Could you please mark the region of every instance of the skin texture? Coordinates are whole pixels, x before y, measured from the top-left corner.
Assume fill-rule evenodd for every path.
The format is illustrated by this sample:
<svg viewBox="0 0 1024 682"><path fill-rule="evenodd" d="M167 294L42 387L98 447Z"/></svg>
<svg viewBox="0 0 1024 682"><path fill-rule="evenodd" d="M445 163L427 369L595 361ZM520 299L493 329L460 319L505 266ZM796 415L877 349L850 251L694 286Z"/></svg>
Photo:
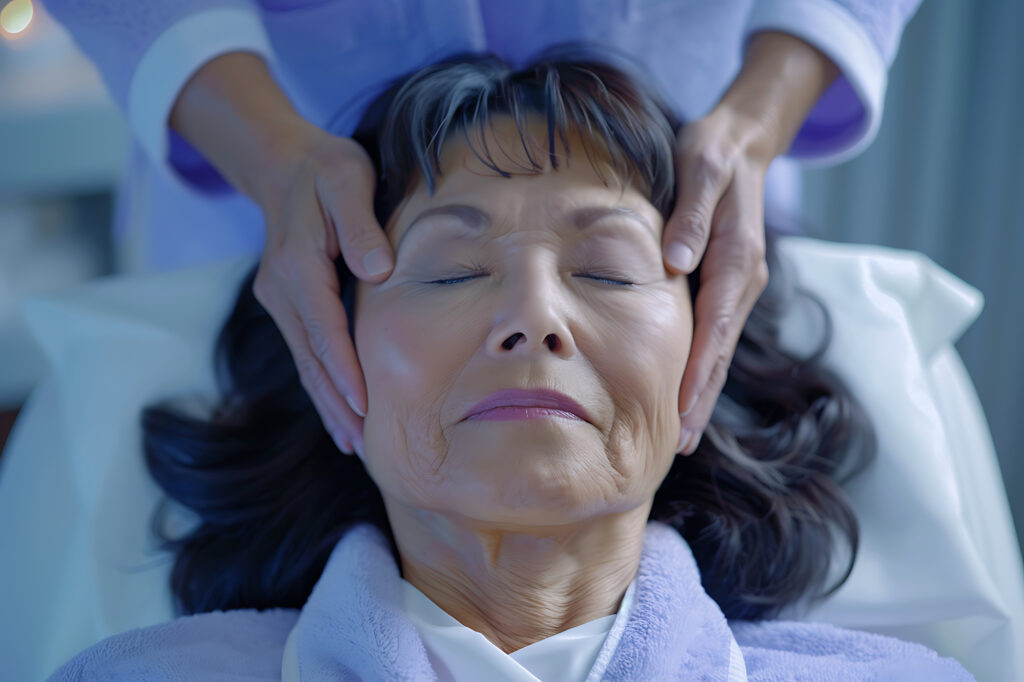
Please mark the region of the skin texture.
<svg viewBox="0 0 1024 682"><path fill-rule="evenodd" d="M381 284L358 283L354 336L367 387L363 461L382 493L401 557L402 575L448 613L507 652L616 611L638 567L645 527L654 495L672 463L679 437L678 392L692 337L692 310L686 277L666 271L660 255L662 218L640 189L622 186L606 166L603 182L572 135L569 156L554 170L502 178L477 160L460 134L442 148L440 181L433 196L418 182L390 219L386 232L398 255L393 275ZM462 420L474 403L503 388L551 388L572 397L587 410L590 422L553 417L504 421ZM510 117L495 117L487 141L489 149L499 145L514 159L500 165L510 170L526 160ZM436 215L409 226L423 210L450 204L470 205L491 214L490 226L474 229L455 216ZM632 208L641 217L605 216L579 228L569 214L592 206ZM534 117L528 126L536 158L546 158L546 126ZM600 276L632 281L634 285L611 284Z"/></svg>
<svg viewBox="0 0 1024 682"><path fill-rule="evenodd" d="M394 261L391 245L373 215L374 167L355 141L327 134L299 116L257 55L235 52L219 56L206 64L186 83L171 113L170 124L238 189L262 207L266 220L266 245L253 293L275 320L290 348L305 387L338 447L345 453L360 448L366 402L365 380L350 341L332 262L341 254L350 270L364 282L381 282L390 274ZM713 111L683 128L677 137L678 201L662 235L665 264L673 272L691 273L703 257L702 280L697 304L693 355L678 390L684 428L678 449L693 453L721 391L742 327L768 279L764 256L763 181L770 160L785 151L818 97L839 73L830 60L812 46L789 34L767 31L750 38L741 71Z"/></svg>

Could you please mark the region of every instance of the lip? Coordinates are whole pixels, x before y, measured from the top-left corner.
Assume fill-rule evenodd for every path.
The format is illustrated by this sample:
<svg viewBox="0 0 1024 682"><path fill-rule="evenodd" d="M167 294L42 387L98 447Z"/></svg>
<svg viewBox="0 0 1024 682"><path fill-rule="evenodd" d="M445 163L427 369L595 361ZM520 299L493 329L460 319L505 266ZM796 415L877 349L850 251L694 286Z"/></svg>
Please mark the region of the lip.
<svg viewBox="0 0 1024 682"><path fill-rule="evenodd" d="M569 413L586 422L590 422L589 416L581 405L570 397L555 391L543 390L503 389L493 393L473 406L463 417L463 421L480 414L496 408L546 408Z"/></svg>

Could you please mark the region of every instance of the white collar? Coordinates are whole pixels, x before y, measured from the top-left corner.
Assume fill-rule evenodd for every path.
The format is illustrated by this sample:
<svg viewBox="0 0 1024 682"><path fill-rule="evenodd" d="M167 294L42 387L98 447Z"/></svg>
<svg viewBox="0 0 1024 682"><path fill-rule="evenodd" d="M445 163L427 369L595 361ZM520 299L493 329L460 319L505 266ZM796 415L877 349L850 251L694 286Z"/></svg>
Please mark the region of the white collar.
<svg viewBox="0 0 1024 682"><path fill-rule="evenodd" d="M563 680L567 682L584 682L588 677L602 674L609 655L602 661L597 660L602 647L608 642L611 653L627 620L635 589L635 579L628 587L617 613L596 619L531 644L507 655L480 633L465 626L438 606L417 588L403 578L403 601L405 610L422 637L429 656L441 681L456 680L486 679L490 682L534 682L538 680ZM609 641L614 631L614 641Z"/></svg>

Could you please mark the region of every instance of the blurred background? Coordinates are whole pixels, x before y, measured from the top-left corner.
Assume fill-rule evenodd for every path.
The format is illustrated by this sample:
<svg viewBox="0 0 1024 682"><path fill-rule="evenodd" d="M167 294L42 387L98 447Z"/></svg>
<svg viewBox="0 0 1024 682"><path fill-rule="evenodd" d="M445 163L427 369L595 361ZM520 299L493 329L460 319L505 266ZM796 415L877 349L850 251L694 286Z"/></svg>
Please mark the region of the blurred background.
<svg viewBox="0 0 1024 682"><path fill-rule="evenodd" d="M1024 130L1020 124L1024 103L1024 48L1019 33L1024 24L1024 2L1017 0L926 0L905 31L898 56L891 72L882 127L873 145L855 160L832 168L805 170L801 221L807 234L832 240L885 245L920 251L985 294L985 311L956 345L976 385L992 432L1019 537L1024 545L1024 462L1016 453L1024 447L1024 421L1016 412L1024 401L1024 356L1019 347L1024 334L1024 273ZM111 237L110 226L116 207L115 186L127 153L125 126L91 65L79 54L64 31L30 0L0 0L0 421L0 451L17 411L46 368L19 315L20 302L33 295L64 289L91 278L133 270L130 251Z"/></svg>

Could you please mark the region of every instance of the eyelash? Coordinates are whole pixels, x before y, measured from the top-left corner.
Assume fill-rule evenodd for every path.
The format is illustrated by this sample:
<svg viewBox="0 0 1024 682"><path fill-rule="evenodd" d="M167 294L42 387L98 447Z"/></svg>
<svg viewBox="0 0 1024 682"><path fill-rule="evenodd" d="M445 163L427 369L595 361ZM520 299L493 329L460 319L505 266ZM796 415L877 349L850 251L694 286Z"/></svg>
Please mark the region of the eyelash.
<svg viewBox="0 0 1024 682"><path fill-rule="evenodd" d="M614 273L574 273L574 276L582 277L595 280L609 283L615 286L621 286L623 287L636 285L631 281L609 276ZM468 281L487 274L483 272L476 272L472 274L454 278L448 278L426 282L428 284L433 284L443 286L448 286Z"/></svg>

